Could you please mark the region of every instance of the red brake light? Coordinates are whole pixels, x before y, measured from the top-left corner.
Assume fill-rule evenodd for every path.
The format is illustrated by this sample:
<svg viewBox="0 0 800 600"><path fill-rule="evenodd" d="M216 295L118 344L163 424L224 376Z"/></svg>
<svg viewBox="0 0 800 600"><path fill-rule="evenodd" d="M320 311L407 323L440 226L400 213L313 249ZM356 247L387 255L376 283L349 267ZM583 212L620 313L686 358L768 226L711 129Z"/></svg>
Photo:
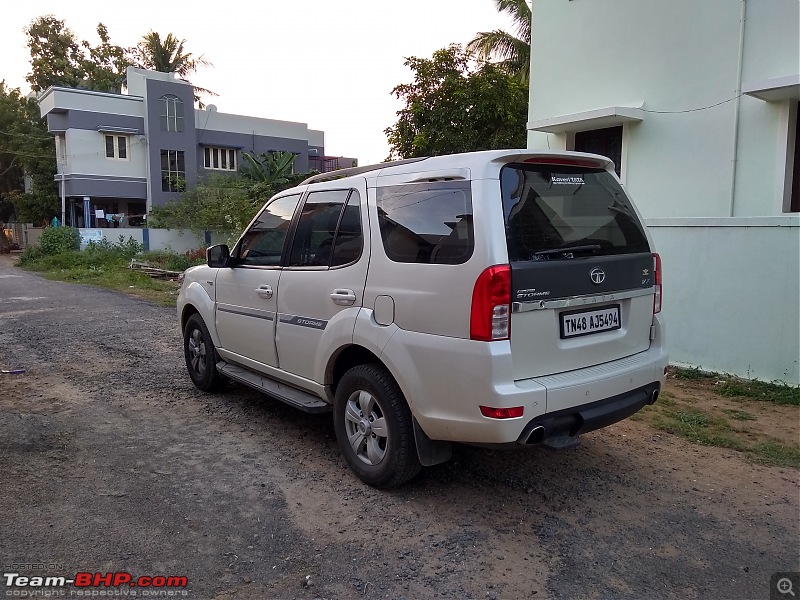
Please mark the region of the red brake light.
<svg viewBox="0 0 800 600"><path fill-rule="evenodd" d="M484 270L477 279L473 291L470 321L470 340L489 341L510 339L510 315L511 273L509 265L495 265Z"/></svg>
<svg viewBox="0 0 800 600"><path fill-rule="evenodd" d="M482 415L488 418L499 419L517 418L523 416L524 408L523 406L504 408L496 408L484 406L480 406L480 408Z"/></svg>
<svg viewBox="0 0 800 600"><path fill-rule="evenodd" d="M655 284L655 289L653 309L653 313L656 314L660 312L662 308L662 269L660 255L657 253L653 253L654 262Z"/></svg>

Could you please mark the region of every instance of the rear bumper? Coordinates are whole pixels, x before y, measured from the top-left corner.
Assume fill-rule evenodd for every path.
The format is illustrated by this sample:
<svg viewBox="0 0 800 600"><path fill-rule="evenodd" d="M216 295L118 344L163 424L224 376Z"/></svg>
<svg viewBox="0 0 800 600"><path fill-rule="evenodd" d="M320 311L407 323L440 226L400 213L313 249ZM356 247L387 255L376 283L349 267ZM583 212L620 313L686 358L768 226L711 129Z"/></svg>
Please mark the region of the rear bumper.
<svg viewBox="0 0 800 600"><path fill-rule="evenodd" d="M528 422L518 439L518 443L526 445L536 444L553 437L568 436L572 437L602 428L622 420L634 414L647 405L655 402L662 386L657 382L606 399L579 406L545 414Z"/></svg>
<svg viewBox="0 0 800 600"><path fill-rule="evenodd" d="M634 355L597 365L554 375L514 381L512 370L511 350L508 342L482 342L430 336L399 330L390 340L381 356L398 382L420 427L430 439L482 445L516 445L522 440L527 440L536 424L542 424L548 437L571 432L584 433L626 418L647 404L655 390L663 389L668 361L660 320L656 319L656 334L649 349ZM523 407L523 415L517 418L499 419L484 417L479 409L482 405L496 408Z"/></svg>

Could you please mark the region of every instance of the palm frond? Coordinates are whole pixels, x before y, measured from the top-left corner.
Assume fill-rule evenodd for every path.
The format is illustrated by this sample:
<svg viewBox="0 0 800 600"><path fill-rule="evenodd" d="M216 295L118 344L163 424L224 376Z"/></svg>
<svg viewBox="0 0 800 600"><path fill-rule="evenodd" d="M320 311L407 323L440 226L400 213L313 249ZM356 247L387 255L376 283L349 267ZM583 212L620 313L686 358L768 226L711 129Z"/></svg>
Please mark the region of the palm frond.
<svg viewBox="0 0 800 600"><path fill-rule="evenodd" d="M503 30L497 30L489 32L481 32L467 44L467 50L474 53L479 60L492 61L509 73L515 75L521 82L527 82L529 77L530 45Z"/></svg>
<svg viewBox="0 0 800 600"><path fill-rule="evenodd" d="M516 37L530 45L531 38L531 23L532 15L530 7L526 0L495 0L496 7L499 12L508 14L513 20L516 31Z"/></svg>

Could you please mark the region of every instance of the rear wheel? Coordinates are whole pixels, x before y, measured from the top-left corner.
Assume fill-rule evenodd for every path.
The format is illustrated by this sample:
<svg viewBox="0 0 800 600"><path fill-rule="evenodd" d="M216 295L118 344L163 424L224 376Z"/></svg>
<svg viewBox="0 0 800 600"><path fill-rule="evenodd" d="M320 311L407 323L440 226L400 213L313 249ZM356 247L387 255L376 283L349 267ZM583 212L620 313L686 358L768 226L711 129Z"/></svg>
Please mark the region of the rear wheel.
<svg viewBox="0 0 800 600"><path fill-rule="evenodd" d="M186 364L189 375L195 386L204 391L214 391L219 389L228 381L218 372L216 365L217 357L216 350L208 330L201 316L196 313L189 318L184 329L184 348Z"/></svg>
<svg viewBox="0 0 800 600"><path fill-rule="evenodd" d="M414 441L413 424L411 413L395 381L384 367L374 364L356 366L345 373L337 387L334 406L334 424L338 443L349 466L365 483L378 488L385 488L399 485L412 479L421 469Z"/></svg>

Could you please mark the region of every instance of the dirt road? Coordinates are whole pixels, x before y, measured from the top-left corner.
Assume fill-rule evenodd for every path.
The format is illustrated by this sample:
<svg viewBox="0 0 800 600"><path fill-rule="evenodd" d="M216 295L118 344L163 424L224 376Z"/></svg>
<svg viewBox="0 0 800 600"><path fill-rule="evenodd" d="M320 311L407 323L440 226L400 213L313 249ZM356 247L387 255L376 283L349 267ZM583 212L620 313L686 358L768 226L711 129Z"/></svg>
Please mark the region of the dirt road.
<svg viewBox="0 0 800 600"><path fill-rule="evenodd" d="M338 598L768 598L771 573L798 569L798 471L754 465L732 451L695 446L631 421L586 436L580 448L558 454L544 450L505 452L459 447L452 462L430 469L401 489L379 492L360 484L346 468L336 446L330 416L308 416L234 384L224 395L208 396L195 390L186 376L174 311L112 292L44 280L12 267L8 257L0 257L0 368L25 367L25 375L0 375L0 553L6 573L10 566L27 575L69 576L79 571L125 571L135 575L187 576L186 597L199 599ZM123 590L142 595L143 587Z"/></svg>

